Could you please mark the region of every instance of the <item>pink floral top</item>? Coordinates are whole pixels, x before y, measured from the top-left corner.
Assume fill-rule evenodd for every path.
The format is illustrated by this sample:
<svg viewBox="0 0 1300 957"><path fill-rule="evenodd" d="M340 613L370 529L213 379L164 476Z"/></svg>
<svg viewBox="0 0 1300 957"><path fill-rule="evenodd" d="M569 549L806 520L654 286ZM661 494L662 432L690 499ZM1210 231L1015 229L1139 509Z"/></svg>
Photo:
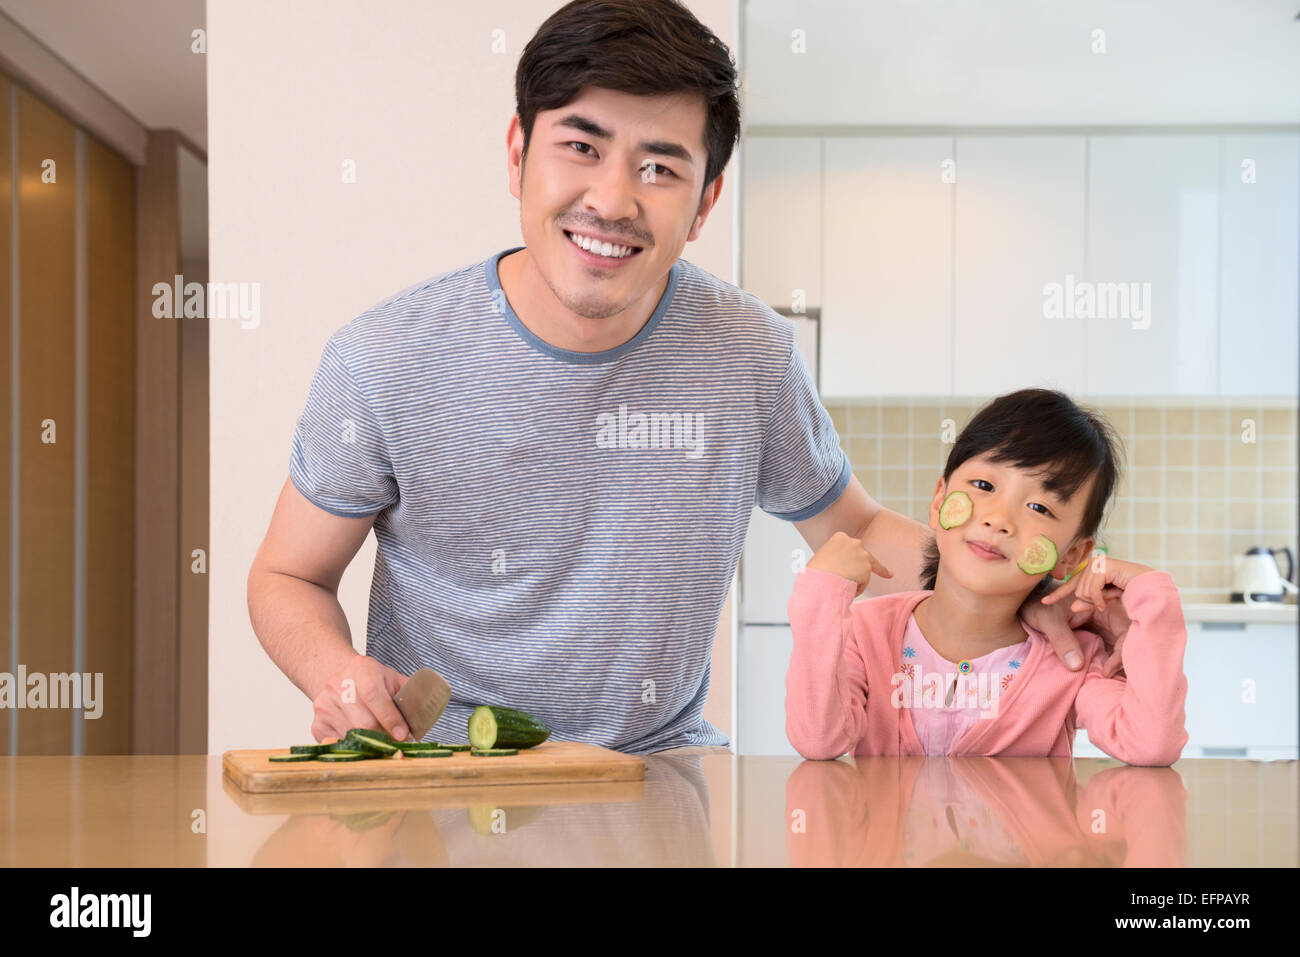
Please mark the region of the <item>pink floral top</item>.
<svg viewBox="0 0 1300 957"><path fill-rule="evenodd" d="M999 698L1008 690L1031 650L1028 632L1023 643L997 649L987 655L964 662L952 662L940 656L925 639L913 615L908 620L904 634L900 672L910 679L912 694L900 693L900 699L908 709L919 740L927 755L947 755L956 741L978 721L996 716ZM926 685L934 688L931 675L938 675L942 692L925 694ZM957 701L959 688L965 692L963 701Z"/></svg>

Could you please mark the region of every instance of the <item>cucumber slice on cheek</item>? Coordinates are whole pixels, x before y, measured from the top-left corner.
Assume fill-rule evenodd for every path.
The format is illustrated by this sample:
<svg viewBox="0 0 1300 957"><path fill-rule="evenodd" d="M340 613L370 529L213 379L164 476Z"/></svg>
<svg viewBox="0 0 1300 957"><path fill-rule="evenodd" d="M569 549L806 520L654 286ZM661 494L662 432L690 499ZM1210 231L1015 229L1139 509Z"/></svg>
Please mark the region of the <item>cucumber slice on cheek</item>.
<svg viewBox="0 0 1300 957"><path fill-rule="evenodd" d="M1024 572L1030 575L1042 575L1052 570L1058 562L1058 552L1054 542L1045 536L1040 534L1029 542L1017 563L1019 568Z"/></svg>
<svg viewBox="0 0 1300 957"><path fill-rule="evenodd" d="M973 504L969 496L964 491L952 491L944 499L939 511L939 523L943 529L949 529L965 523L973 513Z"/></svg>

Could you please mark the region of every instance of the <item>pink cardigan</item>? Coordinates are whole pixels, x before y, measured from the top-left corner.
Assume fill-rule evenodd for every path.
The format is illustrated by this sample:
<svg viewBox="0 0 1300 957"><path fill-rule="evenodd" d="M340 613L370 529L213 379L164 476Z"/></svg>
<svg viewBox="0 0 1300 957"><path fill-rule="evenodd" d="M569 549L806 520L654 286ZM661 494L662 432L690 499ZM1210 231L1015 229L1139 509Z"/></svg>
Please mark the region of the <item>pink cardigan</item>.
<svg viewBox="0 0 1300 957"><path fill-rule="evenodd" d="M1124 590L1123 605L1132 622L1122 652L1127 679L1101 677L1106 648L1098 636L1082 629L1075 632L1084 657L1084 668L1072 673L1058 657L1045 636L1026 625L1032 647L1022 670L999 701L996 716L980 720L954 743L949 755L1071 756L1076 727L1087 728L1090 741L1110 755L1131 765L1167 766L1177 760L1187 740L1184 707L1187 685L1182 667L1187 632L1176 586L1167 572L1153 571L1137 575ZM786 680L786 730L789 741L802 756L818 761L846 754L924 755L907 707L894 708L892 694L901 663L903 633L914 608L930 591L901 592L854 603L856 584L848 579L817 569L805 569L798 577L788 607L794 645Z"/></svg>

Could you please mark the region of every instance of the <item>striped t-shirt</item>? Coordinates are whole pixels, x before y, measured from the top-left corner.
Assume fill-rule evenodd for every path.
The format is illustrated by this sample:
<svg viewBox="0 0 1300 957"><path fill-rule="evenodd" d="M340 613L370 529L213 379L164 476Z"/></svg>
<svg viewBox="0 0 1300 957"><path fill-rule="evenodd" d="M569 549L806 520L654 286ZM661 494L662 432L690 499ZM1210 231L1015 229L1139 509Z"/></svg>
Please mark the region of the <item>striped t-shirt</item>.
<svg viewBox="0 0 1300 957"><path fill-rule="evenodd" d="M569 352L546 343L522 325L498 282L497 261L517 247L415 285L357 316L329 338L294 435L289 471L295 487L317 507L344 517L375 515L377 553L370 596L366 654L405 674L430 666L451 684L452 700L426 739L464 742L473 706L494 703L532 712L554 729L553 736L640 754L685 745L730 745L726 736L701 716L710 685L710 650L754 505L790 521L811 517L835 501L850 481L850 466L793 340L793 324L753 296L679 258L653 315L632 340L600 353Z"/></svg>

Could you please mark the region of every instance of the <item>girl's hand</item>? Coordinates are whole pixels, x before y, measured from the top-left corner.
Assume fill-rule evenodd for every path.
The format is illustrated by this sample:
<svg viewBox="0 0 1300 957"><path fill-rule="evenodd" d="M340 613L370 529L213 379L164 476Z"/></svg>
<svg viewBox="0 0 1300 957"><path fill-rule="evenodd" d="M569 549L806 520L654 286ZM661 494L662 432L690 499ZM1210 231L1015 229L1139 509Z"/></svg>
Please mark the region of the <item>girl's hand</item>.
<svg viewBox="0 0 1300 957"><path fill-rule="evenodd" d="M823 546L816 551L806 567L826 571L858 583L856 594L861 595L865 589L873 572L892 579L892 572L871 555L863 546L860 539L853 538L838 530Z"/></svg>
<svg viewBox="0 0 1300 957"><path fill-rule="evenodd" d="M1123 589L1138 575L1154 570L1148 566L1114 559L1103 553L1091 556L1087 565L1042 600L1045 605L1061 601L1067 593L1075 596L1070 608L1072 623L1077 613L1087 612L1094 631L1101 635L1110 653L1103 666L1103 676L1109 678L1122 672L1122 649L1130 621L1122 602Z"/></svg>
<svg viewBox="0 0 1300 957"><path fill-rule="evenodd" d="M1131 621L1122 603L1123 590L1113 585L1107 585L1104 590L1105 612L1097 612L1088 605L1091 629L1101 636L1109 654L1103 665L1102 672L1103 677L1110 678L1122 671L1122 647Z"/></svg>
<svg viewBox="0 0 1300 957"><path fill-rule="evenodd" d="M1072 594L1076 597L1070 607L1071 613L1094 608L1104 615L1107 611L1105 588L1109 585L1122 591L1137 575L1154 570L1148 566L1118 560L1102 553L1090 557L1086 566L1076 573L1070 576L1068 581L1054 589L1042 602L1049 605L1061 600L1067 595Z"/></svg>

